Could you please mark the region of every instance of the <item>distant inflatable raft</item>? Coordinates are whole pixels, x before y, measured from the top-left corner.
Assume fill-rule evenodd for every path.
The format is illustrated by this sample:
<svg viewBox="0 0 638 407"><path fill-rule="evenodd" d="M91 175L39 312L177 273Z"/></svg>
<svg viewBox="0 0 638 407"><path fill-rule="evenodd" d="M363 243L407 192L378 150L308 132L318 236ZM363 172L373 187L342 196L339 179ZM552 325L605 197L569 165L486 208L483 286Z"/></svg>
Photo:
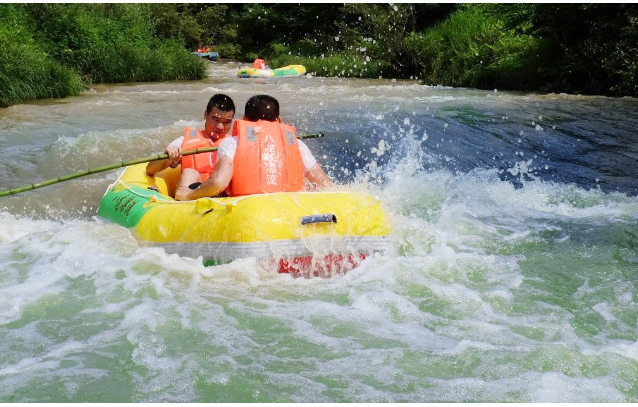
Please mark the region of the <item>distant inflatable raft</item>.
<svg viewBox="0 0 638 407"><path fill-rule="evenodd" d="M275 69L258 69L250 67L248 68L240 68L237 73L238 78L259 78L282 77L296 77L301 76L306 74L306 68L302 65L291 65Z"/></svg>
<svg viewBox="0 0 638 407"><path fill-rule="evenodd" d="M198 56L208 60L215 61L219 58L219 54L217 52L213 52L207 51L209 52L191 52L192 55Z"/></svg>

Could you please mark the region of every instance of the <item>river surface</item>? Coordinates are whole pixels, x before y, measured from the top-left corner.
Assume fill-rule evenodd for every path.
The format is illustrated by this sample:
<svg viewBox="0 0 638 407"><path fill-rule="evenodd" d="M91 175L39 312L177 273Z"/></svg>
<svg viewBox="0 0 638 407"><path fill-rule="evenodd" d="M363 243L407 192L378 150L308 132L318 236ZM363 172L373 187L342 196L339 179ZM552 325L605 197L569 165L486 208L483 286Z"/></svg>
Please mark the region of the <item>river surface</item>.
<svg viewBox="0 0 638 407"><path fill-rule="evenodd" d="M201 126L206 103L212 94L223 91L234 99L239 116L248 97L261 92L279 98L284 120L295 125L299 134L322 132L327 136L306 142L332 178L345 188L364 188L381 200L391 219L396 253L368 259L345 276L306 279L270 273L249 257L219 266L204 267L201 261L141 245L128 230L95 217L100 198L120 171L103 172L0 199L0 402L638 402L638 99L534 94L425 86L409 81L307 77L260 80L235 78L238 62L211 62L208 80L176 83L99 85L77 97L41 101L0 109L0 191L95 167L157 154L187 126Z"/></svg>

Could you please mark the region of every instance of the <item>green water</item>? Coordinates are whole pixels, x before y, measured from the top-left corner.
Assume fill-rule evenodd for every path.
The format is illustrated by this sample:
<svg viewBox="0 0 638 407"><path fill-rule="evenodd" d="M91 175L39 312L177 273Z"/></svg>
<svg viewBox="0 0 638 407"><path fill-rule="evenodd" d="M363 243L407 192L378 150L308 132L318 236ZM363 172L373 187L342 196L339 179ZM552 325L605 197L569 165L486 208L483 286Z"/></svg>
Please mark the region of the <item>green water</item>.
<svg viewBox="0 0 638 407"><path fill-rule="evenodd" d="M205 267L199 259L182 257L139 244L127 229L95 218L98 202L118 172L94 175L1 200L0 210L0 402L638 402L638 284L638 198L630 192L631 178L620 173L632 169L621 161L592 160L589 168L565 152L568 140L581 147L590 131L582 130L577 142L568 126L602 128L598 152L632 157L632 148L604 149L636 119L629 114L636 101L562 96L551 97L422 87L414 83L305 78L276 82L240 81L235 64L214 65L209 82L126 85L99 88L79 97L0 110L0 189L158 152L186 126L200 124L204 103L214 91L231 93L239 106L253 93L272 93L283 101L284 113L305 133L324 131L327 137L306 142L334 178L377 195L390 214L396 253L368 259L343 277L305 279L273 274L251 258ZM467 170L463 166L477 157L496 164ZM544 132L529 124L542 114ZM616 164L616 176L595 166ZM522 144L533 139L544 146L538 150ZM552 110L561 117L552 124L546 124ZM502 130L489 146L485 135ZM479 122L479 127L463 133L464 125ZM575 170L570 182L558 179Z"/></svg>

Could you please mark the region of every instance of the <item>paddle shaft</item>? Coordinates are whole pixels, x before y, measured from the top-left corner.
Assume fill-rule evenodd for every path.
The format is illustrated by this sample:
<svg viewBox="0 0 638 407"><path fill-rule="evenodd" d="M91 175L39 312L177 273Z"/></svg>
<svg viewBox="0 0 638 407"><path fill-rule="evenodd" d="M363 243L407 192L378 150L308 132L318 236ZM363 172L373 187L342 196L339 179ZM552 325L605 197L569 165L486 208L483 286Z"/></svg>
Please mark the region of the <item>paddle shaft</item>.
<svg viewBox="0 0 638 407"><path fill-rule="evenodd" d="M162 154L109 165L92 168L75 173L62 176L37 183L27 185L13 189L0 191L0 197L8 196L58 183L88 175L128 166L155 161L161 160L169 158L168 154ZM217 147L210 147L206 148L185 151L180 154L183 156L215 151ZM318 134L313 134L298 136L299 139L303 139L323 137L324 133L316 133Z"/></svg>

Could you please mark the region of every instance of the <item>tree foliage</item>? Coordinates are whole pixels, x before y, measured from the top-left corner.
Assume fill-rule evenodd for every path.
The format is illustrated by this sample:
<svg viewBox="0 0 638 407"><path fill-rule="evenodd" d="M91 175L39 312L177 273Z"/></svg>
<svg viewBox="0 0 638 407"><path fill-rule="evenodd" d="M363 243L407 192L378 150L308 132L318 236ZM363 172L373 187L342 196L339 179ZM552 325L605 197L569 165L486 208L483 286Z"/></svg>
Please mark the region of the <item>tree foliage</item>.
<svg viewBox="0 0 638 407"><path fill-rule="evenodd" d="M35 41L32 35L32 29L27 14L24 9L8 4L0 4L0 20L5 24L0 24L0 41L3 45L0 49L0 107L6 107L19 101L38 98L61 97L77 94L83 89L83 85L79 77L72 69L57 61L46 53L42 46Z"/></svg>
<svg viewBox="0 0 638 407"><path fill-rule="evenodd" d="M543 89L553 91L638 96L638 52L638 4L557 4L539 3L535 4L495 4L487 6L485 10L496 14L503 22L505 27L521 35L528 35L545 43L540 56L539 71Z"/></svg>
<svg viewBox="0 0 638 407"><path fill-rule="evenodd" d="M90 4L25 3L27 4L0 4L0 39L5 46L0 47L0 105L4 106L31 99L75 95L91 83L199 79L205 76L205 63L189 53L182 41L155 35L155 27L149 18L154 5L146 4Z"/></svg>
<svg viewBox="0 0 638 407"><path fill-rule="evenodd" d="M263 3L26 3L0 5L0 38L6 46L0 48L0 103L34 97L62 96L76 93L83 83L145 81L204 77L205 64L189 54L200 46L208 46L223 57L249 61L261 53L273 66L300 63L317 75L369 77L420 78L425 84L520 90L638 96L638 4L490 3L486 4L378 3Z"/></svg>
<svg viewBox="0 0 638 407"><path fill-rule="evenodd" d="M548 3L432 4L333 3L327 4L238 4L229 9L224 19L237 25L237 35L234 39L239 53L232 57L249 60L259 53L276 62L303 63L312 66L317 74L374 77L379 74L400 78L419 77L429 84L522 90L619 95L638 95L638 6L633 4L562 4ZM337 59L342 63L332 64Z"/></svg>

